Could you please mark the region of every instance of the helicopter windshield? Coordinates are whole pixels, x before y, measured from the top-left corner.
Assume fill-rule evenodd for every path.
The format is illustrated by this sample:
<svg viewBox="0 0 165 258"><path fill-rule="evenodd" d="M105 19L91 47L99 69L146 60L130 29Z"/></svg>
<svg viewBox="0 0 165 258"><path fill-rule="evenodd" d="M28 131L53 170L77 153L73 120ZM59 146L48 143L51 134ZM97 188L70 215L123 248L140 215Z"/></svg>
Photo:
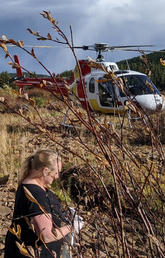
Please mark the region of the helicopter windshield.
<svg viewBox="0 0 165 258"><path fill-rule="evenodd" d="M123 81L126 92L128 92L129 95L137 96L138 95L158 94L160 95L160 93L159 91L150 79L145 75L123 75L125 76L121 76L122 80ZM120 96L123 97L125 96L124 91L123 93L121 89L120 92Z"/></svg>

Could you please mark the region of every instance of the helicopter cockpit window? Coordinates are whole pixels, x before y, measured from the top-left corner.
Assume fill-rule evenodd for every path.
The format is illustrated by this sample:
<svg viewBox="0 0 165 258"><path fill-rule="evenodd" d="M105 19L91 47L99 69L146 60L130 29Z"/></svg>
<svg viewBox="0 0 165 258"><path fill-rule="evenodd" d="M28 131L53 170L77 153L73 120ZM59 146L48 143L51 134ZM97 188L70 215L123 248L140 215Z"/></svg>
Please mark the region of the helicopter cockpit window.
<svg viewBox="0 0 165 258"><path fill-rule="evenodd" d="M122 78L126 94L127 92L128 94L129 95L135 96L139 95L156 94L160 94L160 93L155 86L151 81L146 75L126 75L128 76L124 76L120 77ZM120 96L123 97L126 95L120 90Z"/></svg>
<svg viewBox="0 0 165 258"><path fill-rule="evenodd" d="M90 93L94 93L95 91L95 79L93 78L91 78L89 84L89 91Z"/></svg>
<svg viewBox="0 0 165 258"><path fill-rule="evenodd" d="M118 67L115 65L110 65L109 64L110 70L114 71L118 70Z"/></svg>
<svg viewBox="0 0 165 258"><path fill-rule="evenodd" d="M106 79L104 78L99 78L98 87L100 103L103 106L113 107L114 105L114 95L113 86L111 81L106 81Z"/></svg>

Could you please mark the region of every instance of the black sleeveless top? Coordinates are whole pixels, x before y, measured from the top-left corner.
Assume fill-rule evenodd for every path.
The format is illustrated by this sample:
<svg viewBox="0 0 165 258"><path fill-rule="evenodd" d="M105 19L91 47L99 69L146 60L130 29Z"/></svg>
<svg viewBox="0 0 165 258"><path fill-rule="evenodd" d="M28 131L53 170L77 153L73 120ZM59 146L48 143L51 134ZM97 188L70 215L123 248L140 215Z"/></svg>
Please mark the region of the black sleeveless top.
<svg viewBox="0 0 165 258"><path fill-rule="evenodd" d="M16 193L15 204L12 223L11 228L14 226L16 229L19 224L21 229L20 240L14 235L9 230L6 237L5 248L5 258L20 258L27 257L20 253L20 251L16 245L16 241L22 244L22 242L27 246L31 246L35 249L35 243L42 249L40 258L51 257L52 256L39 239L39 242L37 236L31 227L29 222L31 218L35 216L43 213L43 210L39 207L42 207L46 212L51 214L55 227L61 227L61 222L69 223L61 208L61 202L53 192L49 190L44 191L42 188L37 185L33 184L21 184L18 188ZM48 248L56 252L57 258L60 257L61 246L63 240L61 239L47 244ZM33 202L26 197L23 186L27 188L40 205Z"/></svg>

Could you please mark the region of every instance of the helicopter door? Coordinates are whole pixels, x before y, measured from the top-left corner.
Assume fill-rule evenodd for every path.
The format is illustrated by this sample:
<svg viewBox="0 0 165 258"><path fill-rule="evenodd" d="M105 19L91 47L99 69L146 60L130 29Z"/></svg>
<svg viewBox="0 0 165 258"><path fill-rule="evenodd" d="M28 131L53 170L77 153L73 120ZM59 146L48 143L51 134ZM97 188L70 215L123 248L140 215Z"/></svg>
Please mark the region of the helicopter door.
<svg viewBox="0 0 165 258"><path fill-rule="evenodd" d="M87 85L87 95L90 106L92 110L99 110L99 104L98 89L96 79L93 77L89 77L89 79Z"/></svg>
<svg viewBox="0 0 165 258"><path fill-rule="evenodd" d="M106 107L113 107L115 106L114 101L114 92L112 84L110 81L105 81L105 78L99 78L98 89L100 104L101 106Z"/></svg>

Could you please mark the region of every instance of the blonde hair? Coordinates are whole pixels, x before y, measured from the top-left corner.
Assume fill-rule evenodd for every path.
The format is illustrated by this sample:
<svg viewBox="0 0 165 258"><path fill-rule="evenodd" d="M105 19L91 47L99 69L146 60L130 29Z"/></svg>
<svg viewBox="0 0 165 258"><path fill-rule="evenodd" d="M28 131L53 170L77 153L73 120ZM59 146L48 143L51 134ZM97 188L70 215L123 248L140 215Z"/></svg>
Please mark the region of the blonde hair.
<svg viewBox="0 0 165 258"><path fill-rule="evenodd" d="M51 171L54 167L54 164L57 162L61 161L61 157L55 152L52 150L44 149L40 149L42 150L39 150L35 153L31 155L26 158L22 165L22 170L19 181L19 184L21 184L24 179L30 175L32 175L34 172L34 178L40 176L41 176L41 169L45 168L46 167L50 169Z"/></svg>

